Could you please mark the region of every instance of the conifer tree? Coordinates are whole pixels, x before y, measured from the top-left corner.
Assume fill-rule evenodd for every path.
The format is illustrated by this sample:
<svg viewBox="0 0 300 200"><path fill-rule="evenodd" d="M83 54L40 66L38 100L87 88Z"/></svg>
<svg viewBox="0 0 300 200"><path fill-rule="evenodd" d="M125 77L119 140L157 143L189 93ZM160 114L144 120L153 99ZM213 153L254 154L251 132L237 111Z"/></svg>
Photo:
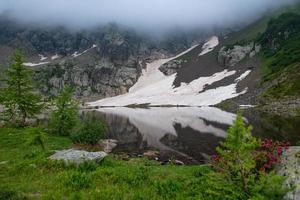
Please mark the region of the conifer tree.
<svg viewBox="0 0 300 200"><path fill-rule="evenodd" d="M249 189L248 187L249 183L254 181L255 175L254 171L256 166L255 156L254 151L258 146L258 142L255 137L251 135L252 128L251 126L247 127L245 125L242 117L239 113L233 126L230 127L227 133L227 136L225 140L217 150L218 153L221 157L224 162L220 162L219 165L223 172L228 173L228 177L235 182L239 182L245 192Z"/></svg>
<svg viewBox="0 0 300 200"><path fill-rule="evenodd" d="M9 67L5 72L5 78L3 81L4 85L0 92L0 102L4 107L2 114L3 120L12 125L17 126L25 126L26 120L28 118L32 118L41 112L44 105L42 102L42 97L36 92L31 79L32 71L24 67L23 62L22 56L20 51L16 51L13 56L13 60L11 65Z"/></svg>
<svg viewBox="0 0 300 200"><path fill-rule="evenodd" d="M70 87L66 86L60 93L56 98L54 103L54 107L55 107L50 119L49 126L51 132L55 134L62 135L70 135L70 134L79 121L78 113L79 111L78 103L77 101L73 99L73 91Z"/></svg>

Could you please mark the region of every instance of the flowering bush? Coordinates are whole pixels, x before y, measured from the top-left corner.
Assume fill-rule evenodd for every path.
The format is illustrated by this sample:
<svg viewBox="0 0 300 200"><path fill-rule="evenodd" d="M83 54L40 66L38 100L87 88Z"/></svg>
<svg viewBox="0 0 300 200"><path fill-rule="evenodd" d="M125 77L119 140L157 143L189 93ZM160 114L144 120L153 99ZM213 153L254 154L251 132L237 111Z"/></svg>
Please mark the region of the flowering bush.
<svg viewBox="0 0 300 200"><path fill-rule="evenodd" d="M251 132L252 126L246 127L244 121L240 114L239 114L234 124L229 129L224 142L216 149L217 155L211 156L212 167L215 173L237 186L242 193L245 194L245 198L243 197L240 199L264 199L281 200L288 190L284 185L283 187L284 178L275 174L271 170L275 163L279 161L284 151L288 148L289 144L284 142L274 142L271 140L260 141L253 137ZM265 186L267 185L272 185L272 188Z"/></svg>
<svg viewBox="0 0 300 200"><path fill-rule="evenodd" d="M285 151L289 148L290 144L291 143L287 142L274 141L271 139L266 139L264 140L259 142L259 147L258 145L257 149L252 153L256 155L255 158L257 172L262 172L269 171L273 168L276 163L280 162L281 157ZM226 165L227 161L222 157L220 155L216 154L211 157L211 161L213 166L216 168L216 166L225 165Z"/></svg>
<svg viewBox="0 0 300 200"><path fill-rule="evenodd" d="M262 141L261 141L259 146L256 151L256 159L257 169L261 172L265 172L266 170L270 170L275 166L273 165L280 161L280 157L282 156L283 152L289 148L290 144L291 143L286 142L274 141L271 139L266 139Z"/></svg>

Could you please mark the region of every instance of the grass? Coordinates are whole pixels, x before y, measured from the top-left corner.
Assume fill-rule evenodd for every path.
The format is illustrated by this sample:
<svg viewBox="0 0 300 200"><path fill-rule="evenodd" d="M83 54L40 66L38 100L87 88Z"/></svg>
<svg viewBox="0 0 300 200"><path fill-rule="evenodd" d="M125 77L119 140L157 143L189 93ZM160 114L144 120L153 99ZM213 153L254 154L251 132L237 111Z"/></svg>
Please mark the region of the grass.
<svg viewBox="0 0 300 200"><path fill-rule="evenodd" d="M32 138L36 128L18 129L1 128L0 133L0 199L109 199L221 199L210 193L212 189L206 187L208 179L206 175L210 174L210 169L206 166L175 166L171 165L161 166L156 162L143 159L133 159L129 161L123 161L111 156L104 159L100 165L93 163L89 163L79 166L67 166L60 162L49 161L47 157L52 154L54 150L70 148L72 144L69 138L47 135L45 138L45 152L41 147L29 145L29 138ZM211 194L214 198L208 198ZM227 194L229 198L232 195Z"/></svg>

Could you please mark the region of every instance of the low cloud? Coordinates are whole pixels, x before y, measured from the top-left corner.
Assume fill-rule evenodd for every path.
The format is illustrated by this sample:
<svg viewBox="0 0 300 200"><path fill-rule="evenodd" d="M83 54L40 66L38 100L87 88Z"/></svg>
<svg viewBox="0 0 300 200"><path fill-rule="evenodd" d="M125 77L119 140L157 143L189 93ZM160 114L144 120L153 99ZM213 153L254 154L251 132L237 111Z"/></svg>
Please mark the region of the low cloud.
<svg viewBox="0 0 300 200"><path fill-rule="evenodd" d="M165 30L173 27L190 28L198 28L216 25L220 25L229 26L238 23L240 23L255 19L269 10L295 2L295 0L65 0L2 0L0 3L0 12L9 14L9 16L26 23L48 25L65 25L74 28L87 28L111 22L113 22L138 29L147 30Z"/></svg>

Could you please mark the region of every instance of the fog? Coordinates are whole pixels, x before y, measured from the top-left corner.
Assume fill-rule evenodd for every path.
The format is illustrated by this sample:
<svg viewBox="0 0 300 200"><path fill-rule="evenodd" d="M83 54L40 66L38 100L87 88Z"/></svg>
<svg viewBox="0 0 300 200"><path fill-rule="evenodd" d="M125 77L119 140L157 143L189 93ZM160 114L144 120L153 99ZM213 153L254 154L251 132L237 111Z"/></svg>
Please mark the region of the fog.
<svg viewBox="0 0 300 200"><path fill-rule="evenodd" d="M248 22L257 18L269 10L273 9L293 3L296 0L0 0L0 12L5 14L21 22L34 24L47 25L65 25L72 28L87 28L112 22L126 26L129 26L137 29L157 31L166 30L173 27L189 28L219 26L230 26L239 23Z"/></svg>

